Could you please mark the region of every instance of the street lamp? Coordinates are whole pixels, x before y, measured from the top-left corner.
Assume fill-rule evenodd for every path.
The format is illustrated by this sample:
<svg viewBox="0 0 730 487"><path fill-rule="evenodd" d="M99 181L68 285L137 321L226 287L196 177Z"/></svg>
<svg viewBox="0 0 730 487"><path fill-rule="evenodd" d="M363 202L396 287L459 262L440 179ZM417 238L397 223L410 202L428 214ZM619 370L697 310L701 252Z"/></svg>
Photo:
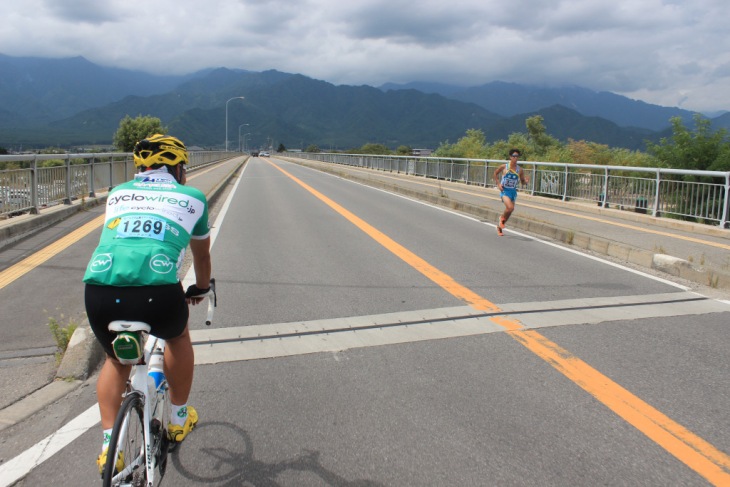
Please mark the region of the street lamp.
<svg viewBox="0 0 730 487"><path fill-rule="evenodd" d="M241 124L238 129L238 139L239 151L240 153L242 148L241 143L241 128L244 126L249 126L248 122L243 124Z"/></svg>
<svg viewBox="0 0 730 487"><path fill-rule="evenodd" d="M226 101L225 116L226 114L225 121L226 130L225 139L225 150L227 153L228 149L228 103L233 100L236 99L245 99L244 97L241 96L237 97L233 97Z"/></svg>
<svg viewBox="0 0 730 487"><path fill-rule="evenodd" d="M246 137L250 135L252 135L252 133L247 133L243 135L243 152L247 152L246 149Z"/></svg>

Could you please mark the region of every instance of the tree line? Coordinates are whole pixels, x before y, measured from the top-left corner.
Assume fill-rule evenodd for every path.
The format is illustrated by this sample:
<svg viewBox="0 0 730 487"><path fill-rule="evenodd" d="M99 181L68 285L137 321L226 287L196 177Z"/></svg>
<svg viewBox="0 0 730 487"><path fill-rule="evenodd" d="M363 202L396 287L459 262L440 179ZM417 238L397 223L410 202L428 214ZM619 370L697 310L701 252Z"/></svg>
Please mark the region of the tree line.
<svg viewBox="0 0 730 487"><path fill-rule="evenodd" d="M508 139L487 143L485 133L479 129L469 129L463 137L453 143L445 141L432 153L432 157L446 157L476 159L506 159L509 149L520 148L523 160L614 166L649 167L730 172L730 140L726 129L712 130L711 121L699 114L695 114L693 129L686 128L680 116L670 119L672 135L662 139L657 143L647 142L647 148L645 152L619 148L612 148L607 145L583 140L569 140L563 143L549 134L541 115L526 118L526 131L511 134ZM411 155L410 146L400 146L393 152L384 145L370 143L346 152L364 154Z"/></svg>
<svg viewBox="0 0 730 487"><path fill-rule="evenodd" d="M726 129L712 130L711 121L697 113L694 117L694 129L687 128L679 116L670 119L672 135L662 139L657 143L647 142L647 151L634 151L583 140L562 142L549 134L542 116L538 115L526 118L526 131L513 133L505 140L488 143L482 129L469 129L463 137L453 143L445 140L433 153L433 157L446 157L480 159L505 159L510 148L520 148L524 160L581 164L684 169L691 170L730 171L730 138ZM166 129L159 118L141 115L133 119L127 116L122 119L114 136L115 147L122 152L131 152L136 142L154 133L166 133ZM380 143L368 143L345 152L352 153L382 155L411 155L411 146L401 145L393 150ZM20 168L17 162L0 163L0 169ZM43 161L44 166L64 164L62 160ZM305 152L321 152L317 145L310 145ZM55 149L48 149L43 153L54 153ZM0 154L8 152L0 146ZM286 150L280 144L278 151Z"/></svg>

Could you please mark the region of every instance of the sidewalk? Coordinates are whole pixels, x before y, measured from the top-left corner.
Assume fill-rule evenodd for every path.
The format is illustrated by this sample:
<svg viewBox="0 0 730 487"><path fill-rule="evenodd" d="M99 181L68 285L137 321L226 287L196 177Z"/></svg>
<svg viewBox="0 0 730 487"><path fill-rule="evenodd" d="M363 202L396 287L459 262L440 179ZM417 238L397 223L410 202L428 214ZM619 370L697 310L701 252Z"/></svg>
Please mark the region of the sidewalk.
<svg viewBox="0 0 730 487"><path fill-rule="evenodd" d="M592 202L564 201L520 193L505 232L505 238L509 238L510 230L517 230L556 241L580 249L611 257L620 261L667 274L667 278L679 278L709 289L715 294L730 296L730 229L692 223L610 208L603 208ZM291 162L322 170L341 177L428 202L477 217L488 223L496 223L504 208L496 188L487 188L420 177L300 159L286 158Z"/></svg>
<svg viewBox="0 0 730 487"><path fill-rule="evenodd" d="M105 356L89 327L88 322L84 322L76 329L60 364L55 372L47 370L53 364L40 364L31 357L16 358L10 353L3 354L4 359L17 361L12 367L3 368L3 379L0 383L0 392L3 396L3 404L8 405L0 411L0 432L28 418L48 405L61 398L78 387L95 372ZM71 205L61 205L41 210L39 215L24 215L0 221L0 249L65 219L87 208L106 203L106 194L101 194L96 198L86 199L83 203L79 201ZM200 176L191 181L191 185L196 187L205 193L211 206L223 193L229 183L239 171L245 158L237 158L208 168L202 168L198 171L191 172L189 178L200 171ZM55 380L47 381L48 373L55 376ZM28 365L17 365L22 360Z"/></svg>

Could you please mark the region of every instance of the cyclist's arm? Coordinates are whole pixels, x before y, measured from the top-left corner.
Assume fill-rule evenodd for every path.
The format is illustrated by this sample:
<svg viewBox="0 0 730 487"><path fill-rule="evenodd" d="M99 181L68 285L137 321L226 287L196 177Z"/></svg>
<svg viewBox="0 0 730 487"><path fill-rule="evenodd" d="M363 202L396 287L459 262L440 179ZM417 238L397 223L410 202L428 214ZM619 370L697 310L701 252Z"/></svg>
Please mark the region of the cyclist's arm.
<svg viewBox="0 0 730 487"><path fill-rule="evenodd" d="M196 279L196 286L201 289L206 289L210 287L210 283L212 267L210 252L210 236L203 239L190 239L190 246L193 257L193 263Z"/></svg>

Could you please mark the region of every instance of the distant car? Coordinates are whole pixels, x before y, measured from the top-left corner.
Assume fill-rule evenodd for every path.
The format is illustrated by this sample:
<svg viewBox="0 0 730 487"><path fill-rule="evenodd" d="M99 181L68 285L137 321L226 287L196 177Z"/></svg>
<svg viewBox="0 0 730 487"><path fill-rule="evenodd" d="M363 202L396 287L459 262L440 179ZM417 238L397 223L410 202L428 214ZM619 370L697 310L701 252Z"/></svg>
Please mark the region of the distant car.
<svg viewBox="0 0 730 487"><path fill-rule="evenodd" d="M269 152L261 152L260 155L260 157L270 157L270 156Z"/></svg>
<svg viewBox="0 0 730 487"><path fill-rule="evenodd" d="M251 154L252 157L259 157L259 151L252 151Z"/></svg>

